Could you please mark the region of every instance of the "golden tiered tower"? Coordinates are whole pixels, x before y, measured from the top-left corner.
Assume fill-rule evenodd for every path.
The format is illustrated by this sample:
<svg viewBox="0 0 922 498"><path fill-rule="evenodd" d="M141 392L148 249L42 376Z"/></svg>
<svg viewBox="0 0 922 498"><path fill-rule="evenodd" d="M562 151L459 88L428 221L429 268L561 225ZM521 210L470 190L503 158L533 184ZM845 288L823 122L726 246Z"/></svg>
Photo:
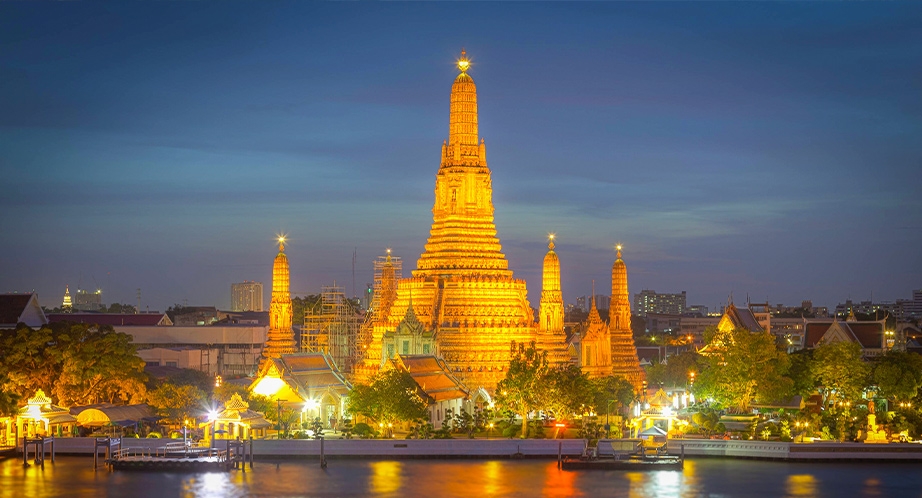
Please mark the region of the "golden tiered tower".
<svg viewBox="0 0 922 498"><path fill-rule="evenodd" d="M272 294L269 313L270 325L266 344L262 353L262 361L271 358L279 358L285 354L292 354L296 351L294 336L292 329L292 303L290 297L290 275L289 264L284 250L285 236L279 237L279 252L274 261L273 268Z"/></svg>
<svg viewBox="0 0 922 498"><path fill-rule="evenodd" d="M622 246L617 245L617 258L612 267L612 286L611 301L609 313L609 330L611 346L611 352L612 374L625 377L639 392L646 375L640 366L632 334L631 323L630 303L628 295L628 283L626 266L622 258L621 252Z"/></svg>
<svg viewBox="0 0 922 498"><path fill-rule="evenodd" d="M544 259L543 268L542 293L539 308L540 330L548 332L563 332L564 308L560 280L560 266L559 259L554 249L555 234L549 234L548 251Z"/></svg>
<svg viewBox="0 0 922 498"><path fill-rule="evenodd" d="M596 305L594 283L591 301L591 306L585 329L580 341L581 353L581 370L591 378L605 377L612 374L612 351L609 328L601 318Z"/></svg>
<svg viewBox="0 0 922 498"><path fill-rule="evenodd" d="M412 277L399 281L396 299L388 317L376 326L375 337L381 337L386 330L393 331L406 314L411 294L416 315L425 328L434 333L440 353L452 369L472 388L482 386L491 391L503 377L510 359L512 342L527 344L537 339L537 329L527 297L526 282L514 278L497 237L492 200L491 173L487 166L485 144L478 136L476 86L467 72L471 66L463 50L458 65L460 72L453 83L450 102L449 137L442 145L441 162L436 178L432 225L429 238Z"/></svg>

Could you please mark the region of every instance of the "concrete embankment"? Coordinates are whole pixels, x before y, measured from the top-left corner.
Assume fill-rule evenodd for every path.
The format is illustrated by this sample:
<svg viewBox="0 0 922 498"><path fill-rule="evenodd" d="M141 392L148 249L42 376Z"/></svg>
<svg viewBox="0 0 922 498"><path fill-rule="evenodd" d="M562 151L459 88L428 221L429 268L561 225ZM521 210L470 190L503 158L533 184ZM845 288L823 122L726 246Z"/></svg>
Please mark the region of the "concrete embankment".
<svg viewBox="0 0 922 498"><path fill-rule="evenodd" d="M554 440L482 439L408 440L395 439L371 440L353 439L349 440L331 439L323 442L325 456L329 458L556 458L559 452L564 456L577 456L582 454L586 444L585 440L577 439ZM283 458L310 458L319 457L321 444L320 440L253 440L253 453L256 459ZM55 438L55 454L93 455L94 438ZM122 448L148 449L152 452L172 441L165 439L150 439L122 438ZM224 448L227 441L219 440L214 443L215 448Z"/></svg>
<svg viewBox="0 0 922 498"><path fill-rule="evenodd" d="M701 456L714 457L804 461L808 460L817 461L823 460L830 461L857 460L922 461L922 444L875 444L822 442L803 444L787 442L766 441L673 439L668 442L669 453L679 453L684 446L684 455L691 457Z"/></svg>

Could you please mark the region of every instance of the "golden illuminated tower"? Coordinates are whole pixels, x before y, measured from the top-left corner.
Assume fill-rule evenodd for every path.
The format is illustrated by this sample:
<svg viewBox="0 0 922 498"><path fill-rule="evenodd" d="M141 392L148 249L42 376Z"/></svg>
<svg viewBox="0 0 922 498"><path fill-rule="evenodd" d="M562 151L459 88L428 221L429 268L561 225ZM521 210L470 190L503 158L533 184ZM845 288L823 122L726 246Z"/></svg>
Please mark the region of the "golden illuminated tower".
<svg viewBox="0 0 922 498"><path fill-rule="evenodd" d="M537 340L537 327L528 301L525 281L514 279L497 237L492 199L491 173L487 166L485 144L478 136L476 85L468 73L471 64L463 51L457 65L460 71L453 84L451 93L448 140L442 143L441 161L434 188L433 222L426 246L411 277L399 281L396 300L387 319L378 325L383 331L393 331L406 314L411 294L416 315L426 329L434 333L439 351L450 367L472 388L482 386L491 391L503 377L510 359L512 342L527 344Z"/></svg>
<svg viewBox="0 0 922 498"><path fill-rule="evenodd" d="M621 252L622 246L617 245L617 258L612 267L612 286L611 301L609 313L609 330L611 346L611 352L612 374L623 376L635 386L635 390L640 390L645 374L640 366L632 334L630 304L628 293L628 283L626 266L622 258Z"/></svg>
<svg viewBox="0 0 922 498"><path fill-rule="evenodd" d="M69 292L69 286L66 286L65 294L63 298L63 302L62 307L65 311L70 311L72 308L72 300L71 296Z"/></svg>
<svg viewBox="0 0 922 498"><path fill-rule="evenodd" d="M548 251L544 259L543 270L542 290L539 310L540 330L550 332L562 332L564 327L564 307L561 289L560 268L559 258L554 250L555 234L549 234Z"/></svg>
<svg viewBox="0 0 922 498"><path fill-rule="evenodd" d="M279 358L285 354L292 354L296 351L294 336L292 329L292 303L290 297L290 275L289 264L284 250L285 236L279 237L279 252L274 261L273 268L272 293L269 312L270 324L267 341L262 353L263 360L271 358Z"/></svg>
<svg viewBox="0 0 922 498"><path fill-rule="evenodd" d="M591 299L591 307L585 329L580 340L581 355L580 355L582 371L592 378L604 377L612 374L612 364L611 360L612 348L608 326L602 320L596 306L594 281Z"/></svg>

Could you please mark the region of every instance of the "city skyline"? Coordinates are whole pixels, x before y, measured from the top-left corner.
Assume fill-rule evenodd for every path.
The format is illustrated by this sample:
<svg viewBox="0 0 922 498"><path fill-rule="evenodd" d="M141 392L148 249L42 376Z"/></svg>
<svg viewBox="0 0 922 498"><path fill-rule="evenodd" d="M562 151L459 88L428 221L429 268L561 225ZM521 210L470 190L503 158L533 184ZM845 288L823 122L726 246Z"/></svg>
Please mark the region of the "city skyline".
<svg viewBox="0 0 922 498"><path fill-rule="evenodd" d="M43 306L59 306L65 287L102 288L104 301L134 304L140 287L143 307L162 311L176 302L230 308L230 283L270 280L276 233L287 232L292 294L316 293L335 281L357 296L372 279L372 260L389 248L405 262L404 276L415 267L432 223L432 193L441 144L448 134L448 96L459 50L466 47L478 86L481 130L490 156L498 235L516 277L528 281L529 303L537 308L547 233L556 233L564 301L608 287L615 242L623 243L631 296L643 289L688 293L688 304L721 305L729 298L792 304L805 300L831 307L846 300L907 298L922 282L919 257L922 225L915 183L922 154L912 138L922 133L922 99L916 87L922 76L922 37L912 22L922 10L914 5L626 5L299 5L258 8L254 5L56 6L0 5L0 65L10 77L0 82L0 164L9 189L2 202L4 247L0 292L37 290Z"/></svg>

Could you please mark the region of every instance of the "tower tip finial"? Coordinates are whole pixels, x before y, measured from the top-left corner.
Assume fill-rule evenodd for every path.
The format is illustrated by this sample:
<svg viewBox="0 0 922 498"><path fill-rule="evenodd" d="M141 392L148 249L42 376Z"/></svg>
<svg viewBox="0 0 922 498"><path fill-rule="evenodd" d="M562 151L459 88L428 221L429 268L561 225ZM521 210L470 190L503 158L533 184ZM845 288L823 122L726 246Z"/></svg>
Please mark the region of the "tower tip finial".
<svg viewBox="0 0 922 498"><path fill-rule="evenodd" d="M285 234L282 234L278 235L277 240L279 244L279 250L280 252L284 252L284 247L286 240L286 236Z"/></svg>
<svg viewBox="0 0 922 498"><path fill-rule="evenodd" d="M622 248L622 244L618 243L615 247L617 252L617 258L620 259L622 258L622 253L621 255Z"/></svg>
<svg viewBox="0 0 922 498"><path fill-rule="evenodd" d="M556 233L549 233L548 236L549 243L548 246L549 250L553 250L555 248L555 244L554 242L556 237Z"/></svg>
<svg viewBox="0 0 922 498"><path fill-rule="evenodd" d="M466 73L470 66L470 62L466 55L466 49L462 48L460 57L457 61L457 65L459 69L462 73Z"/></svg>

